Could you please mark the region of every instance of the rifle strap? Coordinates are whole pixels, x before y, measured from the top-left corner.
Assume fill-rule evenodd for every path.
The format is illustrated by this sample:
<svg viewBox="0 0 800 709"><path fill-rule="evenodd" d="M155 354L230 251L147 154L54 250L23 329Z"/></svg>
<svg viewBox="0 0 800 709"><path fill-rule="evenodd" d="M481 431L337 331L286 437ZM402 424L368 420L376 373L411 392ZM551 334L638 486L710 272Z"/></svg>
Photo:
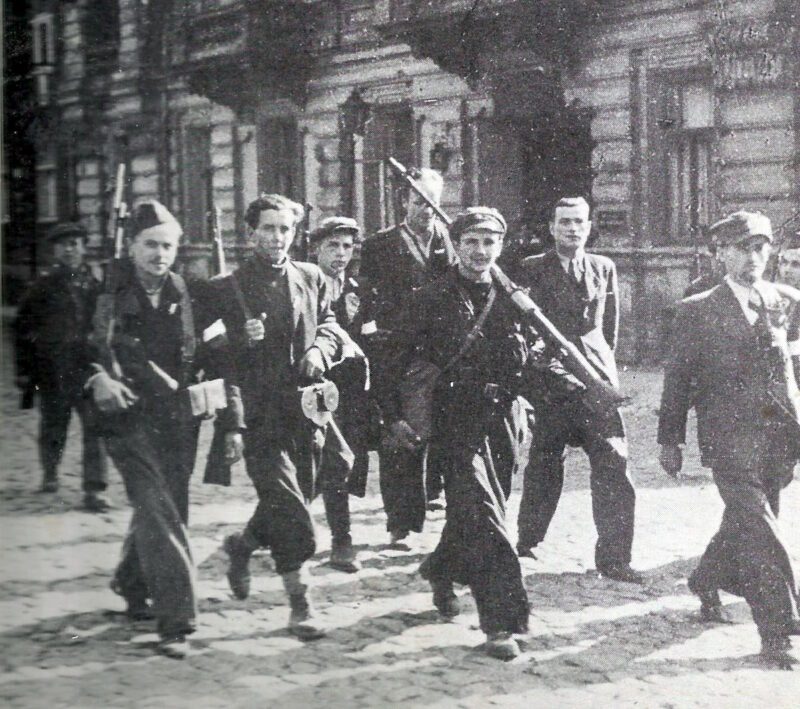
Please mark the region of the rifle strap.
<svg viewBox="0 0 800 709"><path fill-rule="evenodd" d="M236 272L231 274L231 280L232 286L236 300L241 309L246 320L254 319L252 313L245 300L241 285L237 277Z"/></svg>
<svg viewBox="0 0 800 709"><path fill-rule="evenodd" d="M443 373L449 370L466 355L478 337L495 302L497 294L497 288L493 283L487 301L483 309L479 315L458 351L447 363L441 372ZM466 296L462 292L462 297Z"/></svg>

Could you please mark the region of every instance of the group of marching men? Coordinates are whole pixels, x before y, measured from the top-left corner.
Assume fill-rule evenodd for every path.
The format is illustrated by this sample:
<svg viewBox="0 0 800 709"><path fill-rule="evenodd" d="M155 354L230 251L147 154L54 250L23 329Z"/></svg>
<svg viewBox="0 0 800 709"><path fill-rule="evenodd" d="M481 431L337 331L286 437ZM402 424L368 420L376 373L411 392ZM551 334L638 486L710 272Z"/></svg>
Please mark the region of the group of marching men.
<svg viewBox="0 0 800 709"><path fill-rule="evenodd" d="M581 446L590 460L597 574L615 582L644 583L642 574L630 567L636 494L628 473L625 426L618 408L601 410L583 397L586 387L493 277L498 260L566 339L574 343L606 383L619 386L615 361L619 316L619 292L614 262L585 250L591 228L590 207L583 198L563 198L554 206L549 224L554 248L528 258L501 258L507 230L505 218L493 207L469 207L446 228L430 206L442 198L442 177L432 169L412 170L417 188L403 194L405 221L363 241L357 282L348 269L360 228L350 217L329 217L309 236L315 265L289 256L303 213L302 206L281 195L264 195L250 204L244 216L254 251L233 274L187 284L173 269L183 230L166 208L152 199L136 205L128 224L127 256L104 291L84 261L86 233L79 224L60 224L50 234L57 266L35 283L20 307L16 325L19 388L40 396L43 491L53 493L72 408L83 419L84 503L91 512L108 510L104 447L122 477L134 513L111 588L125 599L130 619L156 619L160 653L176 658L186 657L197 614L195 570L188 536L189 480L194 466L200 422L214 415L216 456L223 467L242 459L260 500L245 529L224 539L230 588L237 599L248 598L252 552L269 549L289 599L289 632L308 641L326 633L313 608L306 562L316 553L315 528L308 505L321 492L332 537L331 566L353 574L361 568L350 535L349 494L364 495L368 453L377 451L389 544L403 550L408 535L422 530L427 510L447 505L440 542L418 569L432 587L433 603L444 619L460 614L455 584L467 585L475 600L488 654L507 661L520 653L519 639L528 631L529 605L519 557L536 558L562 493L565 447ZM763 660L784 668L794 663L789 636L798 633L798 586L777 526L780 494L800 457L800 397L797 386L800 332L800 279L800 247L782 250L778 283L764 280L774 237L770 223L761 213L736 212L710 227L718 265L716 282L676 306L659 422L662 467L672 476L680 472L688 411L695 408L703 464L711 468L725 507L722 524L689 580L705 622L726 622L719 589L746 598L761 635ZM524 473L517 540L510 537L505 506L524 452L530 460Z"/></svg>

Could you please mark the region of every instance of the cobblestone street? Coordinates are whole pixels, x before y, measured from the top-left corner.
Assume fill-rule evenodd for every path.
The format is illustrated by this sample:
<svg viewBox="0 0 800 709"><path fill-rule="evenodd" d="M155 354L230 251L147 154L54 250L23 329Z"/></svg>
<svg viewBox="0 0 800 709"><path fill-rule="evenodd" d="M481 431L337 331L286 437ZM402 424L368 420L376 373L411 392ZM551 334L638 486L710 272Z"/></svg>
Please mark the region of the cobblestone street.
<svg viewBox="0 0 800 709"><path fill-rule="evenodd" d="M737 621L734 625L705 627L698 622L698 604L686 587L685 577L718 525L722 505L706 471L699 468L693 446L682 479L673 482L659 471L656 459L655 416L661 376L651 372L627 372L624 383L634 402L626 409L638 497L634 566L644 570L648 580L643 587L601 580L591 573L594 537L584 455L570 453L566 492L539 560L524 560L523 568L532 607L531 635L526 652L508 665L482 655L474 605L465 589L460 592L467 611L450 624L438 621L428 586L415 572L421 559L434 547L445 513L430 513L425 533L413 536L408 553L388 549L375 470L365 500L352 498L354 536L364 568L355 576L327 568L329 540L320 499L313 504L319 525L319 551L311 566L319 611L332 630L325 640L304 644L285 633L288 607L268 554L255 558L253 592L247 601L234 601L227 587L222 539L246 520L256 500L243 469L237 467L232 488L204 486L196 471L192 489L191 534L199 574L200 614L194 654L181 663L154 654L154 625L124 621L122 601L107 588L130 515L118 474L113 474L111 492L117 508L108 514L94 515L81 511L78 438L73 431L62 468L61 489L55 496L38 493L40 474L34 451L37 413L18 411L7 362L3 363L0 624L0 702L7 707L367 707L371 706L480 707L789 707L800 697L800 674L763 669L758 662L759 640L746 605L740 599L724 596ZM800 555L800 487L796 482L784 494L782 518L792 554ZM208 446L210 426L204 426L200 466ZM514 521L519 498L519 480L510 504Z"/></svg>

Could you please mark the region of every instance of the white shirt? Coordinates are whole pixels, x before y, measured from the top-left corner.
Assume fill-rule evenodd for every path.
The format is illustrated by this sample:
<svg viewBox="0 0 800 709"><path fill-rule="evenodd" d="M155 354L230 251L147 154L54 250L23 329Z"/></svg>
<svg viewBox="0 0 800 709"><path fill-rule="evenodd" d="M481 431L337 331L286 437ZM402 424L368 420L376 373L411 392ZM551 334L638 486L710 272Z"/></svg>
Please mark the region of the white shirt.
<svg viewBox="0 0 800 709"><path fill-rule="evenodd" d="M575 266L575 271L579 278L582 277L585 271L585 251L582 249L577 251L574 257L570 259L557 252L556 252L562 267L568 275L572 275L570 271L570 265L574 260Z"/></svg>
<svg viewBox="0 0 800 709"><path fill-rule="evenodd" d="M337 276L331 276L323 272L330 295L330 299L332 303L337 302L341 296L344 288L344 273L341 273Z"/></svg>
<svg viewBox="0 0 800 709"><path fill-rule="evenodd" d="M726 276L724 279L733 292L742 309L743 312L750 325L754 324L758 318L758 314L751 306L751 299L755 292L754 288L744 286L734 281L730 276ZM755 295L754 299L758 299L759 295Z"/></svg>

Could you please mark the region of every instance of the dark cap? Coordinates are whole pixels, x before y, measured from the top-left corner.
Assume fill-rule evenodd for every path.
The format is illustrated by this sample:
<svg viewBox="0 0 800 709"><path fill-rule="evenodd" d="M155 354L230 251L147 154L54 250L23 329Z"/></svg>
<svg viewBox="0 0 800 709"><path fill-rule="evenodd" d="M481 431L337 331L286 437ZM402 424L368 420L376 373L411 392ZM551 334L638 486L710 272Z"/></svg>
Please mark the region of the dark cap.
<svg viewBox="0 0 800 709"><path fill-rule="evenodd" d="M507 228L507 224L501 213L496 209L489 207L469 207L465 211L458 214L450 227L450 234L452 239L459 239L464 232L470 230L480 230L505 235Z"/></svg>
<svg viewBox="0 0 800 709"><path fill-rule="evenodd" d="M50 230L46 238L49 243L54 243L63 239L76 237L86 239L88 235L87 231L80 223L74 222L70 222L57 225Z"/></svg>
<svg viewBox="0 0 800 709"><path fill-rule="evenodd" d="M171 226L177 230L178 235L182 235L182 229L176 219L166 207L156 200L147 200L139 203L135 206L129 218L130 228L130 234L134 237L144 230L162 225L167 225Z"/></svg>
<svg viewBox="0 0 800 709"><path fill-rule="evenodd" d="M360 231L358 224L354 219L341 216L333 216L323 219L319 226L310 233L309 238L310 244L318 244L323 240L337 234L351 234L354 239L357 238Z"/></svg>
<svg viewBox="0 0 800 709"><path fill-rule="evenodd" d="M773 236L771 224L769 218L759 212L737 211L715 223L709 228L708 239L719 247L735 244L756 236L763 236L772 244Z"/></svg>

